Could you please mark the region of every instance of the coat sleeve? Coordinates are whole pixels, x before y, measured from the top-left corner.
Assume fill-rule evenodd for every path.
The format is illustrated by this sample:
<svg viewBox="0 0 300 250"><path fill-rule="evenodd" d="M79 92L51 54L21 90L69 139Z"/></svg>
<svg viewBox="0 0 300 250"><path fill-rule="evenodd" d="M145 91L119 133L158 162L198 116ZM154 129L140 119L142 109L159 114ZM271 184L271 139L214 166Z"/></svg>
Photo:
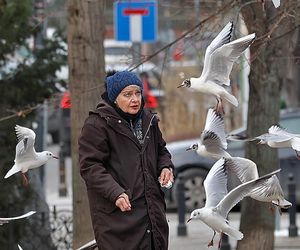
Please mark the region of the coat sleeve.
<svg viewBox="0 0 300 250"><path fill-rule="evenodd" d="M171 160L171 155L167 149L166 147L166 143L162 136L162 134L158 125L157 123L158 144L158 173L160 173L163 168L172 168L174 171L174 166Z"/></svg>
<svg viewBox="0 0 300 250"><path fill-rule="evenodd" d="M79 153L80 173L85 182L88 189L94 189L98 194L104 198L114 202L119 195L125 191L115 180L112 176L107 170L105 163L109 156L109 145L107 136L106 131L102 123L96 121L100 118L90 115L86 120L81 132L78 143L79 143Z"/></svg>

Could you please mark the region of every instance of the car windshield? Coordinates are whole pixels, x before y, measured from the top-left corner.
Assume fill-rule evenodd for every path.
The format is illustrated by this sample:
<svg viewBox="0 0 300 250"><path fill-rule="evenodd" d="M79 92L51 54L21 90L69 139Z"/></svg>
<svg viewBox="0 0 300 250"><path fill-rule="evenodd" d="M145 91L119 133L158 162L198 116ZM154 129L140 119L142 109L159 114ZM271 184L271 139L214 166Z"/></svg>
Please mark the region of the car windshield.
<svg viewBox="0 0 300 250"><path fill-rule="evenodd" d="M294 133L300 133L300 117L291 117L293 118L288 118L281 121L280 123L281 127L285 128L289 131L287 132Z"/></svg>

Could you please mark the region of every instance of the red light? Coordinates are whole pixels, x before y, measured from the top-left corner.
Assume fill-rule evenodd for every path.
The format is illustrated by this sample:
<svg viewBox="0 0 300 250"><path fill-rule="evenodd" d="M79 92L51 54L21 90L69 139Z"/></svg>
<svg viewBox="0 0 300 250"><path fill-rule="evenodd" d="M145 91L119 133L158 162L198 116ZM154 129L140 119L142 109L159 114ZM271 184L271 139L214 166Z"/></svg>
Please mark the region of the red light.
<svg viewBox="0 0 300 250"><path fill-rule="evenodd" d="M158 101L156 97L152 95L149 89L149 87L148 83L146 79L143 79L144 92L145 100L145 108L147 108L154 109L158 107Z"/></svg>
<svg viewBox="0 0 300 250"><path fill-rule="evenodd" d="M70 93L67 91L65 92L64 93L60 103L60 107L64 109L68 109L71 108L71 104Z"/></svg>

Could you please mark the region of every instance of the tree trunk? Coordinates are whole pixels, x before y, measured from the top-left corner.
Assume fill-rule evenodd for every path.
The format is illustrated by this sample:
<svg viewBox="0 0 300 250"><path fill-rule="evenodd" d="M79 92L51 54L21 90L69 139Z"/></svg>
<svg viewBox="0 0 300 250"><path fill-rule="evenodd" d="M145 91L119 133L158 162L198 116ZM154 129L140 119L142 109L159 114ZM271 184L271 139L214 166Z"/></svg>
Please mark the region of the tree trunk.
<svg viewBox="0 0 300 250"><path fill-rule="evenodd" d="M85 184L80 176L78 158L78 138L85 119L88 115L89 110L94 109L104 88L104 52L103 45L104 29L105 25L103 12L104 8L104 1L98 0L68 0L68 52L69 74L69 81L72 105L71 112L71 133L73 176L73 248L75 249L90 240L94 238L92 230L88 203Z"/></svg>
<svg viewBox="0 0 300 250"><path fill-rule="evenodd" d="M288 40L290 47L289 54L290 56L285 59L287 71L286 78L284 79L283 88L283 100L287 107L299 107L300 101L300 87L299 83L300 77L300 29L297 30L299 31L296 30L292 33L294 37L292 38L290 42Z"/></svg>
<svg viewBox="0 0 300 250"><path fill-rule="evenodd" d="M265 12L262 8L261 4L257 3L250 4L242 9L242 13L247 27L250 33L255 32L258 39L251 47L251 55L252 59L249 86L250 91L249 96L248 116L247 131L250 137L256 136L267 132L269 127L273 124L278 123L279 118L280 96L280 92L283 75L281 70L287 65L282 65L282 61L277 60L282 56L287 46L286 37L283 39L272 40L272 38L277 36L282 27L286 26L286 16L282 15L280 11L273 8L266 1ZM275 222L274 215L269 208L270 204L259 202L249 198L243 200L242 204L240 229L244 234L244 239L238 242L237 247L238 250L270 250L274 248L274 232ZM261 145L253 143L246 144L246 157L254 161L257 165L260 176L279 168L279 164L277 150ZM282 2L281 9L289 7ZM269 36L265 36L269 31L272 31Z"/></svg>

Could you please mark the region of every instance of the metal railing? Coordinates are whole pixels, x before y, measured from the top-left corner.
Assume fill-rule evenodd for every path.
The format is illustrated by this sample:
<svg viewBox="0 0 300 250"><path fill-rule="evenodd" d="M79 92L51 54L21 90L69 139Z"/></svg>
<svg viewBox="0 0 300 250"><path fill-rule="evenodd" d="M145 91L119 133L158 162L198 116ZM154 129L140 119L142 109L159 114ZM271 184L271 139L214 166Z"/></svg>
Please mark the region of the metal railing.
<svg viewBox="0 0 300 250"><path fill-rule="evenodd" d="M73 218L72 211L67 209L58 209L55 205L50 213L50 218L49 216L51 231L51 235L53 243L57 249L58 250L67 250L72 249L73 231Z"/></svg>

